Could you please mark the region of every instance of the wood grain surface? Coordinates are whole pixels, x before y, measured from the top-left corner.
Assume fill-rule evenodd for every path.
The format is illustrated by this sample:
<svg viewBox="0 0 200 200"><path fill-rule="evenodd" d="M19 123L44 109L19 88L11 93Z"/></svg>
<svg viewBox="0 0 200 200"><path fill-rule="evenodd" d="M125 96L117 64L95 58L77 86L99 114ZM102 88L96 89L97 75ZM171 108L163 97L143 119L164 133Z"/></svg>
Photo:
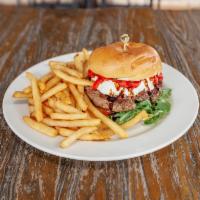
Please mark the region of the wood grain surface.
<svg viewBox="0 0 200 200"><path fill-rule="evenodd" d="M200 119L199 115L191 129L177 141L161 150L148 155L128 160L112 162L92 162L78 161L55 157L37 150L25 143L14 135L4 120L1 107L0 112L0 199L9 200L18 199L33 200L48 199L91 200L95 199L100 200L109 199L113 200L130 199L174 200L181 199L186 200L200 200ZM50 57L80 50L84 47L91 49L110 42L117 41L121 33L128 33L132 40L148 43L156 48L164 61L172 65L183 73L193 84L200 95L200 11L171 12L167 11L154 11L147 9L116 8L89 10L54 10L38 9L6 7L0 6L0 101L1 105L4 92L13 79L28 67ZM172 126L176 125L175 121Z"/></svg>

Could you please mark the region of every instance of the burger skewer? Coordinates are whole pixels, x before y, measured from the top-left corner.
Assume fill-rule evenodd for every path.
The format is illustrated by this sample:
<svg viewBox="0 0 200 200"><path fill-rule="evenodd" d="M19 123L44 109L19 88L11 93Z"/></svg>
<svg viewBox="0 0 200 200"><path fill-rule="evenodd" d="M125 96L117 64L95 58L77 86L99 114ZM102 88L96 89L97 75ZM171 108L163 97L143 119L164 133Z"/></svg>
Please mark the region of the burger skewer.
<svg viewBox="0 0 200 200"><path fill-rule="evenodd" d="M122 34L120 38L121 42L123 42L124 45L123 48L124 51L127 51L128 43L130 39L128 35L129 34L123 34L123 36Z"/></svg>

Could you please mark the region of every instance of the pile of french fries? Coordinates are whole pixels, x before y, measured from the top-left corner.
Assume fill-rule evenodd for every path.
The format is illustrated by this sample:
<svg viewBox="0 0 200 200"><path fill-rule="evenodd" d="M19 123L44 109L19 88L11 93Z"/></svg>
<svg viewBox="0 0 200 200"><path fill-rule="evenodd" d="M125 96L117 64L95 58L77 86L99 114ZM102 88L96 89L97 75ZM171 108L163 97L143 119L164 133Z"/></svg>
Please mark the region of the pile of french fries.
<svg viewBox="0 0 200 200"><path fill-rule="evenodd" d="M26 99L29 107L30 116L24 116L23 119L26 124L37 131L46 135L54 137L59 135L64 137L63 138L59 145L61 148L65 148L69 146L77 140L107 140L111 139L113 135L117 134L121 138L129 137L124 130L134 125L140 121L148 117L148 114L144 111L140 112L137 116L128 122L120 126L99 111L90 101L84 92L84 86L91 86L93 83L85 78L86 65L89 55L88 50L84 49L75 56L73 61L69 62L63 62L51 61L49 62L50 72L39 78L30 72L26 72L26 76L30 82L30 86L26 87L21 91L14 92L13 97L17 99L17 100Z"/></svg>

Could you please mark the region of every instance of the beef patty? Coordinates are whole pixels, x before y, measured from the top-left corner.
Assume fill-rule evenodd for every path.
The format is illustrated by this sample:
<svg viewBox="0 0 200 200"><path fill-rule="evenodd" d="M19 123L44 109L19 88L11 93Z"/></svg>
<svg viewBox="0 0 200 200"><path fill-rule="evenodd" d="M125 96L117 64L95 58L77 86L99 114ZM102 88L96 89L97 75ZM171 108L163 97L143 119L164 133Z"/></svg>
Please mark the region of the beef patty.
<svg viewBox="0 0 200 200"><path fill-rule="evenodd" d="M148 92L144 91L140 92L139 94L134 97L124 97L120 96L116 97L111 97L107 95L105 95L101 93L97 90L95 90L88 86L89 87L85 87L85 90L88 96L91 100L96 106L104 109L109 110L112 112L119 112L131 110L135 108L135 101L143 101L149 99L155 102L159 95L159 91L156 87L150 94Z"/></svg>

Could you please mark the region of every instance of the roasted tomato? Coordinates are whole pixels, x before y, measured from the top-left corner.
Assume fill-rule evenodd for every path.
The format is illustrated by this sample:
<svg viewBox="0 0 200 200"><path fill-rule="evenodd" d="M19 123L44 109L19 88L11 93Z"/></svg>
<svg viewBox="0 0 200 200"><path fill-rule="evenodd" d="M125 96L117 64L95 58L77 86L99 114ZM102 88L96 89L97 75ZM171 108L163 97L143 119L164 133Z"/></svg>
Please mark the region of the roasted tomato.
<svg viewBox="0 0 200 200"><path fill-rule="evenodd" d="M104 115L108 116L112 114L111 110L107 109L99 108L99 109Z"/></svg>

